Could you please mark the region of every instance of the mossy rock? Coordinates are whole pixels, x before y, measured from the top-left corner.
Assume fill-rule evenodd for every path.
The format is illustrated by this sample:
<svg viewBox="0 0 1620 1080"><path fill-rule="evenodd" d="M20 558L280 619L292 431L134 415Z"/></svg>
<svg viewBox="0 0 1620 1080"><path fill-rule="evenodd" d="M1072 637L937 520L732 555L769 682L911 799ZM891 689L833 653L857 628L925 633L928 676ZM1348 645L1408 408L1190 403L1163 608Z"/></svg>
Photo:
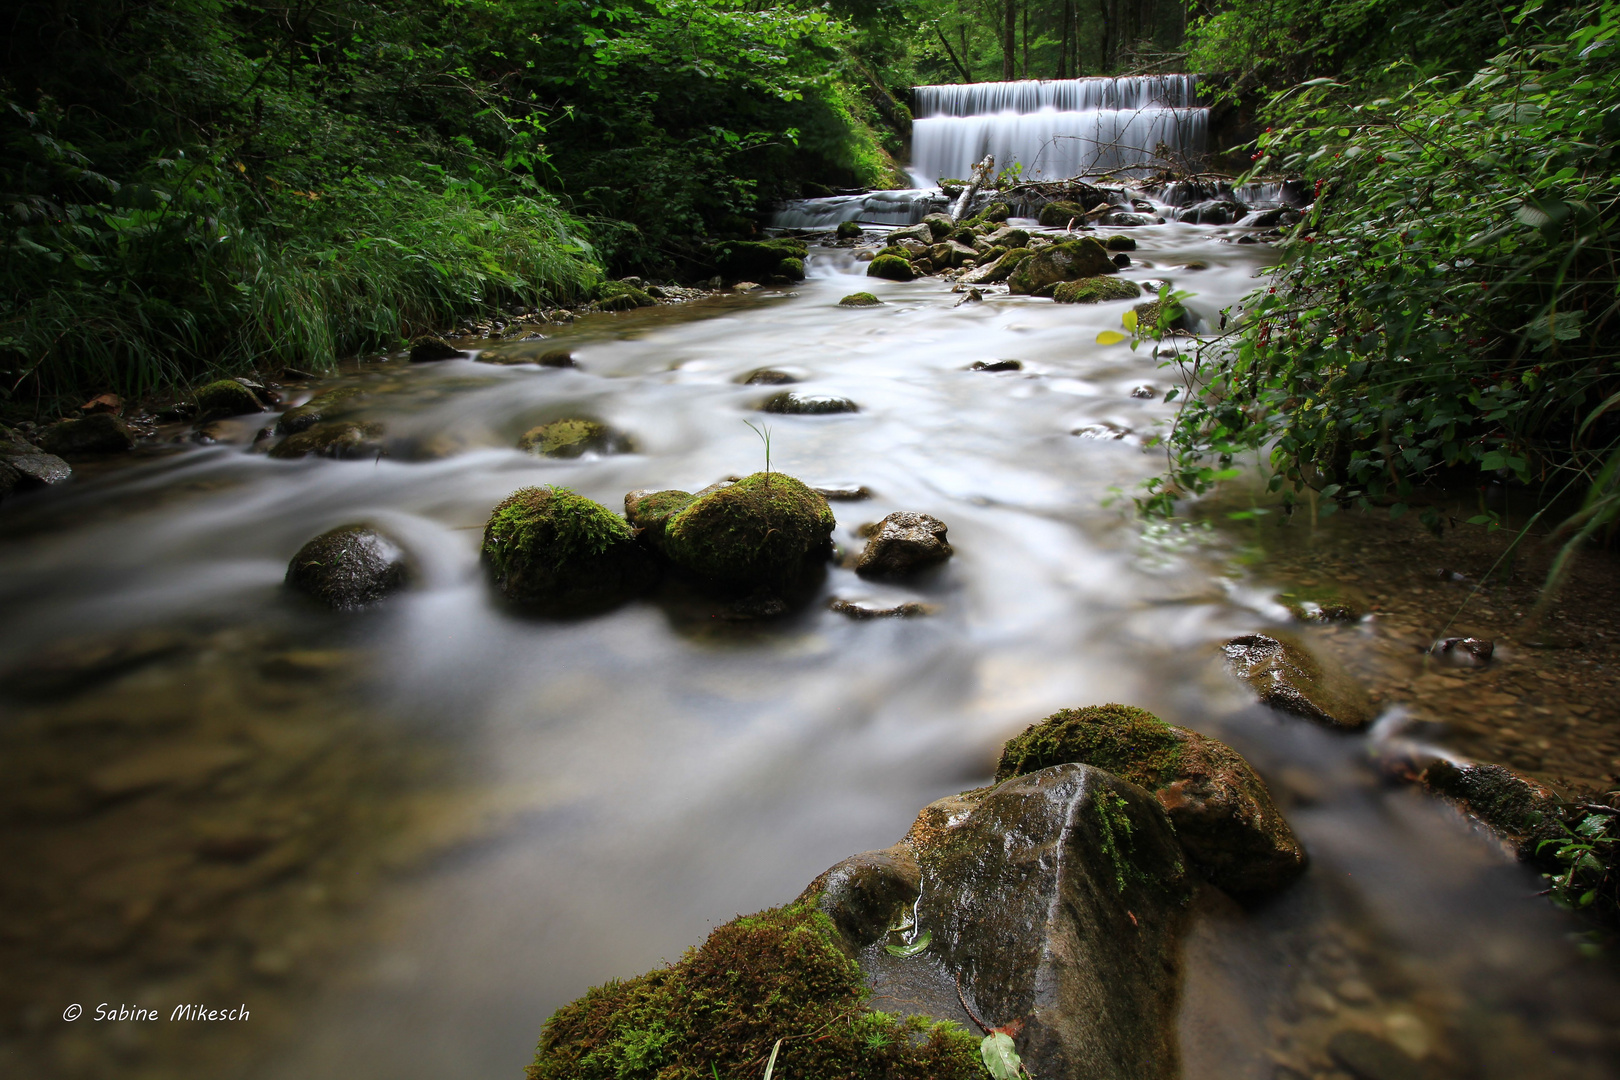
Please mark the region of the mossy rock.
<svg viewBox="0 0 1620 1080"><path fill-rule="evenodd" d="M638 287L624 282L612 281L599 284L596 288L596 299L593 306L602 311L617 312L656 305L656 301L648 294Z"/></svg>
<svg viewBox="0 0 1620 1080"><path fill-rule="evenodd" d="M1083 224L1087 219L1087 209L1077 203L1064 201L1054 201L1043 206L1038 217L1039 224L1044 227L1060 228L1067 227L1071 221Z"/></svg>
<svg viewBox="0 0 1620 1080"><path fill-rule="evenodd" d="M763 241L723 241L714 247L714 261L723 276L733 280L763 281L778 273L784 260L791 259L803 260L808 255L808 246L801 241L782 238Z"/></svg>
<svg viewBox="0 0 1620 1080"><path fill-rule="evenodd" d="M802 580L814 564L825 558L836 519L824 498L797 479L780 473L757 473L695 500L668 520L665 527L665 552L677 567L701 581L725 590L746 591L757 588L788 589Z"/></svg>
<svg viewBox="0 0 1620 1080"><path fill-rule="evenodd" d="M344 421L329 421L320 423L304 431L288 435L269 451L269 457L280 459L296 459L311 455L339 459L355 459L373 457L384 452L380 440L384 430L381 424Z"/></svg>
<svg viewBox="0 0 1620 1080"><path fill-rule="evenodd" d="M755 370L747 374L741 381L746 385L781 385L797 383L801 380L792 373L776 369L766 368Z"/></svg>
<svg viewBox="0 0 1620 1080"><path fill-rule="evenodd" d="M932 240L926 239L922 241L926 243L943 239L956 230L957 225L949 215L942 213L934 213L926 216L921 224L927 226Z"/></svg>
<svg viewBox="0 0 1620 1080"><path fill-rule="evenodd" d="M46 429L40 445L47 453L63 457L124 453L133 449L136 443L135 433L124 421L111 413L95 413L80 419L62 421Z"/></svg>
<svg viewBox="0 0 1620 1080"><path fill-rule="evenodd" d="M333 419L344 410L344 403L354 404L366 394L360 387L340 387L318 395L302 405L286 411L277 422L276 431L281 434L292 434L306 430L323 421Z"/></svg>
<svg viewBox="0 0 1620 1080"><path fill-rule="evenodd" d="M868 265L867 276L903 282L912 281L916 276L911 263L902 257L889 254L880 254Z"/></svg>
<svg viewBox="0 0 1620 1080"><path fill-rule="evenodd" d="M978 216L983 222L1000 223L1007 221L1013 212L1008 202L996 201L986 206Z"/></svg>
<svg viewBox="0 0 1620 1080"><path fill-rule="evenodd" d="M647 590L656 582L656 567L645 549L636 543L631 525L602 505L566 489L530 487L515 492L496 506L484 530L482 556L497 589L509 600L549 614L583 614L607 609Z"/></svg>
<svg viewBox="0 0 1620 1080"><path fill-rule="evenodd" d="M884 247L875 253L874 258L887 256L891 256L909 261L910 254L905 248L898 245L891 244Z"/></svg>
<svg viewBox="0 0 1620 1080"><path fill-rule="evenodd" d="M201 422L206 420L262 412L262 406L258 397L247 387L234 379L222 379L207 384L196 391L193 396L196 407L197 420Z"/></svg>
<svg viewBox="0 0 1620 1080"><path fill-rule="evenodd" d="M805 265L803 259L795 257L791 257L782 259L774 271L775 276L784 277L794 281L802 281L805 277Z"/></svg>
<svg viewBox="0 0 1620 1080"><path fill-rule="evenodd" d="M1053 291L1053 300L1062 303L1097 303L1107 301L1138 298L1142 292L1140 286L1132 280L1111 276L1096 276L1057 284Z"/></svg>
<svg viewBox="0 0 1620 1080"><path fill-rule="evenodd" d="M1183 743L1169 724L1146 710L1126 705L1110 704L1060 711L1005 743L995 776L998 782L1054 765L1075 762L1101 768L1152 791L1173 778L1180 763Z"/></svg>
<svg viewBox="0 0 1620 1080"><path fill-rule="evenodd" d="M954 1023L902 1018L864 1007L869 994L859 964L844 951L829 917L805 904L739 918L714 930L702 946L688 951L677 964L592 989L548 1018L526 1080L704 1080L758 1076L777 1043L776 1075L821 1080L983 1080L979 1040Z"/></svg>
<svg viewBox="0 0 1620 1080"><path fill-rule="evenodd" d="M1107 238L1103 243L1108 251L1125 252L1137 250L1137 242L1131 237L1116 234Z"/></svg>
<svg viewBox="0 0 1620 1080"><path fill-rule="evenodd" d="M1030 237L1028 231L1023 229L1009 226L1005 226L987 235L986 240L994 245L1003 246L1008 249L1027 247Z"/></svg>
<svg viewBox="0 0 1620 1080"><path fill-rule="evenodd" d="M845 221L839 223L836 229L836 235L838 239L858 239L862 234L862 228L856 221Z"/></svg>
<svg viewBox="0 0 1620 1080"><path fill-rule="evenodd" d="M517 445L520 450L554 458L576 458L588 452L613 453L629 450L629 440L599 421L577 418L568 418L532 428L521 437Z"/></svg>
<svg viewBox="0 0 1620 1080"><path fill-rule="evenodd" d="M883 302L873 294L868 292L858 292L843 297L839 302L839 306L852 307L864 307L881 306Z"/></svg>
<svg viewBox="0 0 1620 1080"><path fill-rule="evenodd" d="M639 531L640 540L655 550L662 551L665 528L669 518L695 501L698 496L682 490L669 489L659 491L637 490L625 495L625 514L632 527Z"/></svg>
<svg viewBox="0 0 1620 1080"><path fill-rule="evenodd" d="M334 610L354 610L372 604L406 585L410 573L404 550L389 537L367 525L350 524L325 532L306 543L290 561L285 578L287 586Z"/></svg>
<svg viewBox="0 0 1620 1080"><path fill-rule="evenodd" d="M414 339L410 349L409 357L412 363L435 362L465 358L469 354L456 348L441 338L433 336L424 336Z"/></svg>
<svg viewBox="0 0 1620 1080"><path fill-rule="evenodd" d="M1081 278L1114 273L1117 269L1103 245L1094 238L1086 237L1076 240L1056 243L1038 250L1033 257L1022 262L1008 278L1009 291L1014 294L1034 295L1045 287Z"/></svg>
<svg viewBox="0 0 1620 1080"><path fill-rule="evenodd" d="M1162 309L1162 301L1154 300L1141 304L1135 305L1132 310L1136 315L1138 328L1145 333L1153 333L1158 326ZM1166 329L1175 330L1187 329L1187 315L1183 308L1168 321Z"/></svg>

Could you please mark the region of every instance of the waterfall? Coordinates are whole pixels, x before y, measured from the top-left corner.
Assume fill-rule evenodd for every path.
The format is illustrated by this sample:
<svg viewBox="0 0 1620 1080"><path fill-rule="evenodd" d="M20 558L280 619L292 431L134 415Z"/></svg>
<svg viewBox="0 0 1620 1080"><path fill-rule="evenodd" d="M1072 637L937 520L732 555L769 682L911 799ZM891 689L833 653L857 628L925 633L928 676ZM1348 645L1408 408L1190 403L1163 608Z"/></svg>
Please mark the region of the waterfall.
<svg viewBox="0 0 1620 1080"><path fill-rule="evenodd" d="M998 170L1019 163L1027 179L1056 179L1104 173L1140 174L1157 161L1160 143L1181 153L1203 151L1207 127L1207 108L1196 105L1197 77L1193 74L924 86L915 88L916 114L913 129L912 175L923 188L944 177L965 178L976 161L993 154Z"/></svg>

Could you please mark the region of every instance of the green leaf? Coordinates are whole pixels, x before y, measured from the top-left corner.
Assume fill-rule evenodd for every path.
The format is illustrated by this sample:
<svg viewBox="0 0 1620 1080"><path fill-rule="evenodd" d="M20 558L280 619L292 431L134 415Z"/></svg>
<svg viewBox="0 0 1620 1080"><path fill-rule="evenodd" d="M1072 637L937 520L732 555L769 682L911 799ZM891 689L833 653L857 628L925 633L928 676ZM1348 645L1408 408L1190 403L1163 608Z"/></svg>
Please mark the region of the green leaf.
<svg viewBox="0 0 1620 1080"><path fill-rule="evenodd" d="M763 1075L763 1080L771 1080L777 1058L783 1039L779 1038L774 1044Z"/></svg>
<svg viewBox="0 0 1620 1080"><path fill-rule="evenodd" d="M988 1071L995 1080L1016 1080L1021 1070L1021 1060L1015 1049L1013 1039L1004 1032L996 1031L986 1036L981 1043L981 1056Z"/></svg>
<svg viewBox="0 0 1620 1080"><path fill-rule="evenodd" d="M1133 309L1124 313L1121 320L1126 329L1135 332L1138 327L1138 318L1137 314Z"/></svg>
<svg viewBox="0 0 1620 1080"><path fill-rule="evenodd" d="M929 945L931 941L931 931L925 931L913 942L906 945L888 945L884 948L891 955L899 957L911 957L923 952Z"/></svg>

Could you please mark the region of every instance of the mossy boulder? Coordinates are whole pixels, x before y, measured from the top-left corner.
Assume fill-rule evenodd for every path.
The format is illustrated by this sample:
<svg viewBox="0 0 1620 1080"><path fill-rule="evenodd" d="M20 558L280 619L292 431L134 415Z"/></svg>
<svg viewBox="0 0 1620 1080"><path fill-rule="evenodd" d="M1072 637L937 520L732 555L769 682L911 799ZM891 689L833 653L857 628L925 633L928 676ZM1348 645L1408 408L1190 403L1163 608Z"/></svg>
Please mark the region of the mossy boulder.
<svg viewBox="0 0 1620 1080"><path fill-rule="evenodd" d="M1137 242L1132 238L1124 235L1116 234L1109 237L1103 242L1108 251L1125 252L1137 250Z"/></svg>
<svg viewBox="0 0 1620 1080"><path fill-rule="evenodd" d="M1306 866L1305 852L1271 798L1266 785L1241 756L1222 742L1170 724L1141 708L1116 704L1059 711L1006 743L995 775L998 782L1063 763L1078 762L1107 770L1155 794L1164 808L1193 864L1209 882L1236 895L1249 896L1275 892L1295 879Z"/></svg>
<svg viewBox="0 0 1620 1080"><path fill-rule="evenodd" d="M518 448L527 452L554 458L576 458L588 452L611 453L624 452L629 449L629 439L603 423L589 419L569 418L538 426L527 431L518 441Z"/></svg>
<svg viewBox="0 0 1620 1080"><path fill-rule="evenodd" d="M1001 201L994 201L987 205L978 216L982 221L994 223L1004 222L1012 215L1012 209L1008 203Z"/></svg>
<svg viewBox="0 0 1620 1080"><path fill-rule="evenodd" d="M81 419L60 421L46 430L41 441L42 448L48 453L62 457L124 453L133 449L136 442L135 433L123 420L111 413L95 413Z"/></svg>
<svg viewBox="0 0 1620 1080"><path fill-rule="evenodd" d="M852 307L863 307L882 306L882 301L870 292L858 292L843 297L839 302L839 306Z"/></svg>
<svg viewBox="0 0 1620 1080"><path fill-rule="evenodd" d="M1077 203L1065 201L1054 201L1043 206L1038 217L1039 224L1044 227L1055 228L1066 228L1072 221L1080 225L1087 221L1087 209Z"/></svg>
<svg viewBox="0 0 1620 1080"><path fill-rule="evenodd" d="M196 417L199 422L214 419L261 412L263 407L259 399L251 389L234 379L221 379L207 384L196 391L193 397L196 408Z"/></svg>
<svg viewBox="0 0 1620 1080"><path fill-rule="evenodd" d="M897 246L906 241L910 241L927 246L933 242L933 228L924 222L907 227L893 229L887 234L886 243L891 246Z"/></svg>
<svg viewBox="0 0 1620 1080"><path fill-rule="evenodd" d="M1103 245L1092 237L1085 237L1077 240L1055 243L1036 252L1034 256L1022 262L1008 278L1009 292L1028 295L1060 282L1113 273L1117 270Z"/></svg>
<svg viewBox="0 0 1620 1080"><path fill-rule="evenodd" d="M625 514L632 527L636 529L641 540L655 550L662 551L665 527L669 518L695 501L698 496L682 490L668 489L659 491L639 490L627 493L625 497Z"/></svg>
<svg viewBox="0 0 1620 1080"><path fill-rule="evenodd" d="M1442 759L1428 766L1422 778L1429 790L1450 800L1483 823L1514 848L1522 860L1548 860L1553 847L1540 848L1544 841L1561 839L1564 835L1561 799L1550 789L1503 766L1488 764L1454 763Z"/></svg>
<svg viewBox="0 0 1620 1080"><path fill-rule="evenodd" d="M1053 300L1062 303L1095 303L1107 301L1138 298L1143 292L1137 283L1128 279L1110 276L1095 276L1057 284L1053 290Z"/></svg>
<svg viewBox="0 0 1620 1080"><path fill-rule="evenodd" d="M546 1023L526 1080L701 1080L759 1076L780 1039L775 1061L776 1076L862 1080L983 1080L979 1039L955 1024L904 1018L866 1008L868 992L859 964L845 952L828 916L804 904L741 917L714 930L702 946L688 951L679 962L629 980L609 982L558 1010Z"/></svg>
<svg viewBox="0 0 1620 1080"><path fill-rule="evenodd" d="M1137 325L1143 332L1152 333L1158 326L1163 305L1158 299L1132 307L1137 319ZM1172 330L1186 329L1188 320L1184 309L1178 309L1176 314L1169 319L1166 328Z"/></svg>
<svg viewBox="0 0 1620 1080"><path fill-rule="evenodd" d="M1008 251L993 262L977 267L961 277L963 283L973 285L994 283L1007 280L1024 262L1035 256L1035 251L1027 247L1017 247Z"/></svg>
<svg viewBox="0 0 1620 1080"><path fill-rule="evenodd" d="M334 610L354 610L373 604L407 584L410 570L405 552L395 541L372 527L362 524L350 524L333 529L312 539L301 548L289 563L285 579L287 586Z"/></svg>
<svg viewBox="0 0 1620 1080"><path fill-rule="evenodd" d="M288 435L269 451L270 458L291 459L314 456L342 459L354 459L375 457L383 452L384 448L380 440L384 430L381 424L338 420L319 423L306 430Z"/></svg>
<svg viewBox="0 0 1620 1080"><path fill-rule="evenodd" d="M637 286L622 281L610 281L599 284L595 290L596 298L592 306L601 311L617 312L652 306L657 303L649 294Z"/></svg>
<svg viewBox="0 0 1620 1080"><path fill-rule="evenodd" d="M825 559L836 519L824 498L797 479L780 473L757 473L696 499L669 519L665 526L665 551L671 562L684 572L715 587L745 592L754 588L787 589L804 579L814 565Z"/></svg>
<svg viewBox="0 0 1620 1080"><path fill-rule="evenodd" d="M306 430L326 420L334 419L366 395L360 387L341 387L320 394L303 404L283 413L276 425L276 431L281 434L292 434Z"/></svg>
<svg viewBox="0 0 1620 1080"><path fill-rule="evenodd" d="M941 213L934 213L926 216L921 224L926 225L931 236L927 238L920 238L926 243L943 239L949 236L956 230L957 226L953 219L947 214Z"/></svg>
<svg viewBox="0 0 1620 1080"><path fill-rule="evenodd" d="M836 235L838 239L858 239L862 234L862 227L856 221L845 221L839 223L836 229Z"/></svg>
<svg viewBox="0 0 1620 1080"><path fill-rule="evenodd" d="M929 249L929 260L936 269L961 267L965 262L977 259L978 255L974 248L954 240L949 240L935 245Z"/></svg>
<svg viewBox="0 0 1620 1080"><path fill-rule="evenodd" d="M804 259L789 257L782 260L773 272L773 276L787 278L793 281L802 281L806 276Z"/></svg>
<svg viewBox="0 0 1620 1080"><path fill-rule="evenodd" d="M801 260L798 277L803 278L802 262L808 255L808 246L801 241L781 238L762 241L723 241L714 247L714 261L723 276L733 280L767 281L772 275L794 276L782 268L783 260Z"/></svg>
<svg viewBox="0 0 1620 1080"><path fill-rule="evenodd" d="M890 254L880 254L868 265L867 276L905 282L913 280L916 276L911 263L902 257Z"/></svg>
<svg viewBox="0 0 1620 1080"><path fill-rule="evenodd" d="M1336 663L1307 649L1301 642L1281 634L1256 634L1232 638L1222 645L1229 670L1254 689L1263 705L1311 719L1328 726L1353 730L1365 728L1377 714L1365 689Z"/></svg>
<svg viewBox="0 0 1620 1080"><path fill-rule="evenodd" d="M549 614L583 614L607 609L647 590L656 582L656 567L646 550L635 541L632 525L602 505L562 487L529 487L513 493L495 507L484 529L482 556L495 587L509 600Z"/></svg>

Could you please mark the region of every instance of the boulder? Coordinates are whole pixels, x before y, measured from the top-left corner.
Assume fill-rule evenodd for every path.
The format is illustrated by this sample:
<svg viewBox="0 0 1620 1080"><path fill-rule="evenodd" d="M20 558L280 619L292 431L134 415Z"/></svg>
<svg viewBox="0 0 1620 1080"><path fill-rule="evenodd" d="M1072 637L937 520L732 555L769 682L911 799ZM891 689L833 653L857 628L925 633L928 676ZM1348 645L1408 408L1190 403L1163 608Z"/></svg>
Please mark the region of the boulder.
<svg viewBox="0 0 1620 1080"><path fill-rule="evenodd" d="M883 302L870 292L857 292L843 297L839 302L839 306L852 307L862 307L881 306Z"/></svg>
<svg viewBox="0 0 1620 1080"><path fill-rule="evenodd" d="M836 229L836 235L838 239L858 239L862 234L862 227L855 221L845 221L839 223Z"/></svg>
<svg viewBox="0 0 1620 1080"><path fill-rule="evenodd" d="M409 359L413 363L435 362L466 358L469 354L454 347L440 337L425 335L413 340L409 354Z"/></svg>
<svg viewBox="0 0 1620 1080"><path fill-rule="evenodd" d="M1008 249L1018 248L1026 246L1029 240L1029 233L1024 229L1007 226L988 234L984 239L990 244L1002 246Z"/></svg>
<svg viewBox="0 0 1620 1080"><path fill-rule="evenodd" d="M930 237L926 239L918 237L926 242L941 240L951 235L957 228L957 224L948 214L940 213L926 215L921 224L928 227Z"/></svg>
<svg viewBox="0 0 1620 1080"><path fill-rule="evenodd" d="M755 588L786 589L806 578L811 568L825 559L835 521L827 501L797 479L780 473L757 473L697 498L666 521L664 529L664 552L675 566L700 581L727 591L748 591Z"/></svg>
<svg viewBox="0 0 1620 1080"><path fill-rule="evenodd" d="M911 241L925 246L933 243L934 239L933 229L929 225L920 223L912 226L892 230L887 234L886 241L888 245L897 245L905 241Z"/></svg>
<svg viewBox="0 0 1620 1080"><path fill-rule="evenodd" d="M1098 220L1098 224L1127 227L1143 226L1162 223L1163 219L1147 213L1119 211L1106 214Z"/></svg>
<svg viewBox="0 0 1620 1080"><path fill-rule="evenodd" d="M1175 835L1159 804L1139 787L1088 765L1064 764L1012 779L989 790L948 797L924 809L901 845L844 861L819 877L800 898L825 912L869 975L873 1006L968 1022L963 1003L988 1026L1012 1026L1017 1050L1036 1077L1094 1077L1115 1080L1171 1080L1180 1076L1175 1023L1180 977L1179 946L1193 889ZM894 956L885 945L924 945L919 956Z"/></svg>
<svg viewBox="0 0 1620 1080"><path fill-rule="evenodd" d="M366 393L359 387L339 387L318 395L303 404L283 413L275 427L276 433L289 434L305 431L319 423L333 419L346 410L345 405L354 406Z"/></svg>
<svg viewBox="0 0 1620 1080"><path fill-rule="evenodd" d="M222 379L206 384L193 394L196 411L196 419L201 422L212 419L262 412L261 402L251 389L234 379Z"/></svg>
<svg viewBox="0 0 1620 1080"><path fill-rule="evenodd" d="M979 216L983 221L995 223L1005 222L1012 214L1011 207L1006 202L995 201L986 206Z"/></svg>
<svg viewBox="0 0 1620 1080"><path fill-rule="evenodd" d="M633 310L637 308L654 306L656 302L649 294L639 287L624 281L612 281L599 284L595 289L596 297L592 304L593 308L600 311L615 312Z"/></svg>
<svg viewBox="0 0 1620 1080"><path fill-rule="evenodd" d="M45 430L41 447L48 453L62 457L124 453L133 449L136 442L136 435L127 424L111 412L96 412L82 419L62 421Z"/></svg>
<svg viewBox="0 0 1620 1080"><path fill-rule="evenodd" d="M714 246L714 263L725 278L732 280L766 281L773 276L803 277L802 262L808 255L808 246L801 241L780 238L762 241L723 241ZM799 261L798 273L784 272L782 265L785 259Z"/></svg>
<svg viewBox="0 0 1620 1080"><path fill-rule="evenodd" d="M1113 276L1094 276L1072 281L1059 283L1054 287L1052 295L1054 300L1061 303L1097 303L1107 301L1138 298L1142 291L1137 282Z"/></svg>
<svg viewBox="0 0 1620 1080"><path fill-rule="evenodd" d="M662 550L665 527L669 518L695 501L697 496L685 491L672 489L657 491L643 489L627 493L625 497L625 516L642 541L656 550Z"/></svg>
<svg viewBox="0 0 1620 1080"><path fill-rule="evenodd" d="M1080 278L1114 273L1116 269L1103 245L1093 238L1085 238L1057 243L1036 252L1034 256L1021 263L1008 279L1009 289L1014 294L1032 294L1049 285Z"/></svg>
<svg viewBox="0 0 1620 1080"><path fill-rule="evenodd" d="M1313 655L1300 643L1280 635L1252 634L1229 639L1222 647L1230 670L1254 689L1263 704L1334 727L1355 730L1367 726L1375 717L1375 710L1365 690L1337 665L1326 658Z"/></svg>
<svg viewBox="0 0 1620 1080"><path fill-rule="evenodd" d="M39 451L30 446L28 452L0 451L0 460L8 470L6 476L14 491L54 485L72 477L72 468L65 460L57 456Z"/></svg>
<svg viewBox="0 0 1620 1080"><path fill-rule="evenodd" d="M517 446L519 450L555 458L577 458L588 452L617 453L627 452L631 447L628 438L602 423L590 419L569 418L531 428L520 437Z"/></svg>
<svg viewBox="0 0 1620 1080"><path fill-rule="evenodd" d="M632 525L596 502L565 489L532 487L519 490L495 507L484 529L482 556L496 589L509 600L548 614L566 615L590 613L607 609L649 589L657 580L656 566L645 548L636 543Z"/></svg>
<svg viewBox="0 0 1620 1080"><path fill-rule="evenodd" d="M409 578L408 560L402 548L388 536L367 525L350 524L325 532L306 543L290 561L285 579L287 586L335 610L354 610L372 604L404 586Z"/></svg>
<svg viewBox="0 0 1620 1080"><path fill-rule="evenodd" d="M904 282L913 280L916 275L910 263L904 257L888 254L880 254L868 264L867 276Z"/></svg>
<svg viewBox="0 0 1620 1080"><path fill-rule="evenodd" d="M771 413L795 415L819 415L858 412L858 406L850 399L834 395L812 395L788 391L774 395L761 406L762 410Z"/></svg>
<svg viewBox="0 0 1620 1080"><path fill-rule="evenodd" d="M1423 775L1424 784L1432 792L1443 797L1482 823L1514 849L1521 859L1534 860L1539 855L1545 859L1551 852L1537 850L1543 841L1562 839L1562 801L1552 790L1503 766L1490 764L1455 763L1443 760L1429 765Z"/></svg>
<svg viewBox="0 0 1620 1080"><path fill-rule="evenodd" d="M961 282L970 285L986 284L1004 281L1026 260L1030 259L1035 253L1033 249L1026 247L1017 247L1008 251L993 262L976 268L962 276Z"/></svg>
<svg viewBox="0 0 1620 1080"><path fill-rule="evenodd" d="M1306 866L1305 852L1271 799L1268 788L1242 756L1220 741L1169 724L1143 709L1110 704L1060 711L1006 743L995 777L999 781L1061 763L1078 762L1104 769L1153 793L1167 814L1194 867L1210 883L1239 897L1273 893L1296 879Z"/></svg>
<svg viewBox="0 0 1620 1080"><path fill-rule="evenodd" d="M1105 248L1110 251L1121 252L1127 252L1137 250L1137 242L1133 238L1123 235L1114 235L1107 238L1104 242Z"/></svg>
<svg viewBox="0 0 1620 1080"><path fill-rule="evenodd" d="M339 420L319 423L303 431L286 436L269 451L268 457L279 459L296 459L311 455L339 459L373 458L383 453L384 448L380 441L384 428L378 423Z"/></svg>
<svg viewBox="0 0 1620 1080"><path fill-rule="evenodd" d="M976 260L978 253L972 247L952 239L935 245L929 249L929 259L936 269L961 267L967 261Z"/></svg>
<svg viewBox="0 0 1620 1080"><path fill-rule="evenodd" d="M947 541L947 525L938 519L926 514L901 511L887 515L871 532L866 546L856 562L856 572L862 576L875 577L907 574L943 562L952 556L953 550Z"/></svg>
<svg viewBox="0 0 1620 1080"><path fill-rule="evenodd" d="M783 385L796 383L801 380L791 373L775 369L766 368L752 371L741 381L747 385Z"/></svg>
<svg viewBox="0 0 1620 1080"><path fill-rule="evenodd" d="M1087 220L1087 210L1077 203L1062 201L1054 201L1043 206L1038 217L1039 224L1044 227L1055 228L1065 228L1072 222L1083 225Z"/></svg>

